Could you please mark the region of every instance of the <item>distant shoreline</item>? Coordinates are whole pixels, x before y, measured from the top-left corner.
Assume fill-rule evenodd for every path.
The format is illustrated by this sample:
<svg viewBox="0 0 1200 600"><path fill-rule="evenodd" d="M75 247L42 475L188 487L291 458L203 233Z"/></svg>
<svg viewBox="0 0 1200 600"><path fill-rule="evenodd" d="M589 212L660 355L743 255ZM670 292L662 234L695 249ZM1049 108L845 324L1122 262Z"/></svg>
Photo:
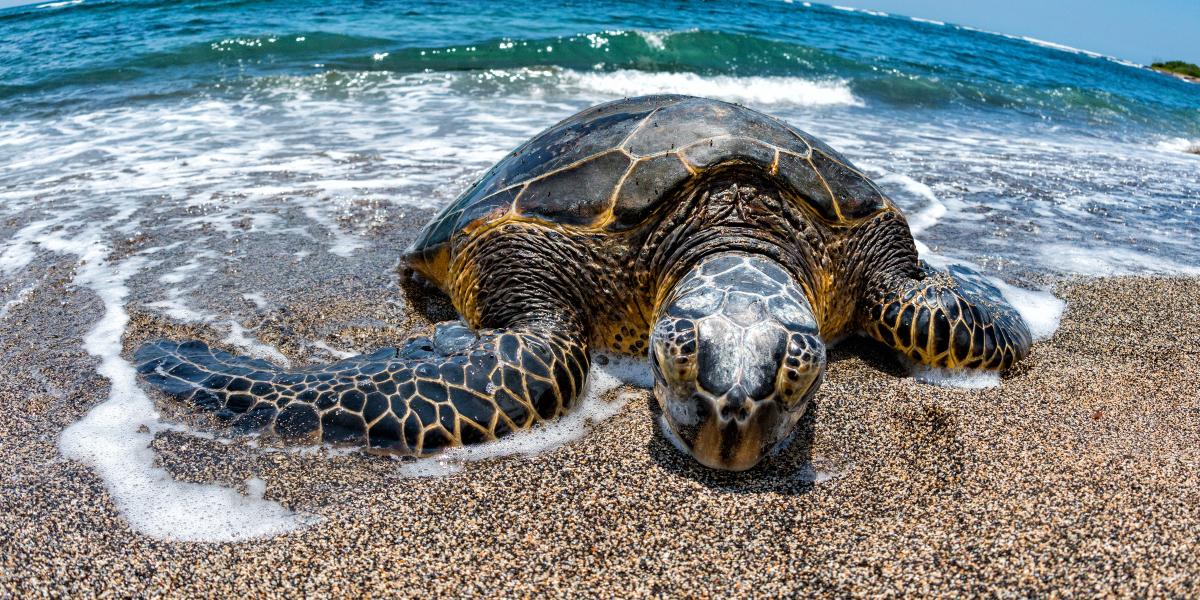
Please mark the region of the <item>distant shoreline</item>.
<svg viewBox="0 0 1200 600"><path fill-rule="evenodd" d="M1182 80L1193 83L1200 83L1200 77L1195 77L1180 73L1173 72L1169 70L1155 67L1151 67L1152 70L1175 77Z"/></svg>
<svg viewBox="0 0 1200 600"><path fill-rule="evenodd" d="M1180 61L1169 61L1150 64L1150 68L1155 71L1173 76L1192 83L1200 83L1200 69L1197 65Z"/></svg>

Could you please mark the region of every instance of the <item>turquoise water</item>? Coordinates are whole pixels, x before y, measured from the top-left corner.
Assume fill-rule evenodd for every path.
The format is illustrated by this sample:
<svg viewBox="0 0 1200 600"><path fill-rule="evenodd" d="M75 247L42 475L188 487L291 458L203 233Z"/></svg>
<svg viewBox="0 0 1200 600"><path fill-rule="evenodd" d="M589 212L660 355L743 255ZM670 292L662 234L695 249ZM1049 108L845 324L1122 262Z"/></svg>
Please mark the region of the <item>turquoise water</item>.
<svg viewBox="0 0 1200 600"><path fill-rule="evenodd" d="M257 202L290 201L314 217L314 228L336 219L344 248L370 247L364 228L348 216L350 204L369 200L385 208L373 218L386 219L389 207L441 205L518 142L586 105L628 95L670 91L726 98L775 114L837 146L878 180L909 214L921 240L933 250L1002 271L1014 266L1054 273L1191 272L1200 268L1200 158L1182 151L1200 141L1200 87L1109 57L943 23L801 3L578 2L548 6L507 2L372 2L246 1L192 2L71 0L0 10L0 154L8 164L0 175L2 212L24 215L49 196L85 210L91 203L208 202L235 217L230 198L250 213Z"/></svg>
<svg viewBox="0 0 1200 600"><path fill-rule="evenodd" d="M527 68L557 68L594 74L630 70L653 73L692 73L705 76L796 76L844 79L854 95L894 110L907 108L1000 110L1076 123L1120 127L1143 125L1184 136L1200 137L1200 118L1194 86L1103 58L1037 46L1023 40L912 19L777 2L692 5L685 3L571 3L531 13L526 3L482 2L205 2L54 2L2 12L4 81L0 97L9 100L5 113L19 115L32 108L57 110L115 102L261 89L254 80L261 77L360 72L407 74L430 72L480 73ZM499 81L489 91L521 87L513 81Z"/></svg>

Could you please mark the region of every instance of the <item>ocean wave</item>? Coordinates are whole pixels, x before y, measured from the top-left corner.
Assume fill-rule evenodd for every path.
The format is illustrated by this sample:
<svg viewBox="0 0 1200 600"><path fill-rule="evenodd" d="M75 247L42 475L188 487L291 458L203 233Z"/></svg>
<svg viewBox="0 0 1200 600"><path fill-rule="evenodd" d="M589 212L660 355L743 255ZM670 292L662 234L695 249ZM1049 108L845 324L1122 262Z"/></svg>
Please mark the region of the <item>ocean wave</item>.
<svg viewBox="0 0 1200 600"><path fill-rule="evenodd" d="M578 69L669 71L688 71L705 74L777 75L792 73L799 69L822 72L848 68L867 70L869 66L811 47L745 34L700 30L666 31L630 30L607 30L575 35L521 39L504 37L455 46L397 47L387 39L317 32L270 36L230 37L132 60L131 67L237 60L245 67L247 61L275 65L294 59L307 63L317 57L323 65L341 69L385 70L399 73L498 69L539 66Z"/></svg>
<svg viewBox="0 0 1200 600"><path fill-rule="evenodd" d="M65 1L54 2L36 5L38 9L49 9L62 8L75 5L82 4L84 0L63 0Z"/></svg>
<svg viewBox="0 0 1200 600"><path fill-rule="evenodd" d="M841 11L856 13L879 17L890 17L889 13L885 12L859 8L836 5L831 5L831 8Z"/></svg>
<svg viewBox="0 0 1200 600"><path fill-rule="evenodd" d="M864 106L864 101L853 93L847 81L838 79L812 79L797 77L743 77L722 75L704 76L687 72L650 72L633 70L603 71L581 71L552 67L524 67L512 69L494 69L483 71L401 74L386 72L332 72L304 77L285 76L257 78L247 96L259 99L320 98L332 99L374 95L384 98L400 95L411 98L429 94L440 95L449 93L463 99L484 97L533 99L548 103L581 98L591 102L643 94L672 93L710 97L754 106L841 107Z"/></svg>
<svg viewBox="0 0 1200 600"><path fill-rule="evenodd" d="M658 93L675 93L710 97L747 104L791 104L807 106L862 106L863 102L853 94L845 80L818 81L794 77L747 77L717 76L705 77L694 73L680 72L669 73L622 70L608 73L585 72L571 72L563 77L581 88L612 96L629 96Z"/></svg>
<svg viewBox="0 0 1200 600"><path fill-rule="evenodd" d="M1028 36L1015 36L1004 34L998 34L1013 39L1018 39L1042 47L1072 53L1081 54L1097 58L1106 58L1103 54L1066 45L1039 39Z"/></svg>
<svg viewBox="0 0 1200 600"><path fill-rule="evenodd" d="M1200 155L1200 139L1191 139L1176 137L1159 141L1155 146L1158 149L1170 152L1180 152Z"/></svg>
<svg viewBox="0 0 1200 600"><path fill-rule="evenodd" d="M1022 42L1043 48L1060 51L1065 53L1074 54L1107 61L1124 66L1141 69L1146 68L1142 64L1112 56L1059 43L1043 40L1029 36L1007 34L973 27L965 25L955 25L954 27L959 30L985 34Z"/></svg>
<svg viewBox="0 0 1200 600"><path fill-rule="evenodd" d="M340 67L381 69L399 72L479 70L542 66L582 70L686 71L706 75L753 75L762 76L793 75L799 72L822 74L851 70L866 72L870 69L868 65L812 47L747 34L702 30L664 31L629 30L608 30L570 36L524 39L501 38L460 46L394 49L368 63L358 59L330 63Z"/></svg>
<svg viewBox="0 0 1200 600"><path fill-rule="evenodd" d="M940 26L945 26L946 22L942 21L918 17L909 17L911 21L922 23L930 24Z"/></svg>
<svg viewBox="0 0 1200 600"><path fill-rule="evenodd" d="M1069 53L1078 54L1094 58L1105 60L1128 67L1142 69L1147 68L1143 64L1101 53L1074 47L1067 45L1026 36L1011 36L1004 34L995 34L1014 39L1018 39L1037 46Z"/></svg>
<svg viewBox="0 0 1200 600"><path fill-rule="evenodd" d="M601 66L517 65L470 69L432 68L409 73L387 70L330 70L307 77L271 76L244 79L240 89L270 94L302 87L316 94L338 95L368 93L401 80L437 82L450 92L471 97L530 95L546 98L563 98L573 95L596 99L655 93L678 93L708 96L751 105L776 105L860 107L878 103L903 108L938 109L957 106L998 108L1018 111L1041 118L1083 118L1094 123L1109 124L1126 120L1149 122L1161 121L1164 114L1180 126L1180 133L1200 132L1200 118L1192 111L1178 111L1161 108L1156 112L1108 92L1070 86L1036 87L998 82L972 82L891 72L840 74L845 71L820 72L803 75L757 75L697 72L686 69L611 69Z"/></svg>
<svg viewBox="0 0 1200 600"><path fill-rule="evenodd" d="M1082 118L1093 123L1110 124L1129 119L1147 124L1166 122L1181 123L1178 135L1200 132L1200 120L1191 107L1161 106L1155 97L1131 97L1081 85L1007 82L947 72L933 72L906 65L894 66L759 35L701 29L679 30L598 30L569 36L517 38L501 37L452 46L405 47L389 38L310 31L251 36L227 36L156 52L125 57L116 62L85 69L63 71L33 83L16 78L0 85L0 99L14 98L0 112L39 110L33 105L45 98L45 112L56 112L73 105L127 102L138 81L150 82L145 97L224 93L261 87L259 80L314 72L356 78L366 73L420 74L469 73L458 89L465 93L554 93L545 86L556 82L609 96L671 91L716 97L752 104L792 104L810 106L860 106L877 103L904 108L935 109L958 106L1011 109L1041 119ZM30 93L74 86L55 95ZM1005 35L1024 44L1038 42Z"/></svg>
<svg viewBox="0 0 1200 600"><path fill-rule="evenodd" d="M669 31L608 30L569 36L517 39L504 37L453 46L421 47L397 47L395 41L378 37L310 31L254 36L230 36L156 52L124 57L112 63L61 72L33 81L12 81L0 86L0 98L74 85L115 84L172 74L189 83L294 72L298 69L334 69L342 71L388 71L396 73L479 71L540 67L606 71L688 72L703 75L755 76L822 75L871 72L869 65L811 47L745 34L700 30Z"/></svg>

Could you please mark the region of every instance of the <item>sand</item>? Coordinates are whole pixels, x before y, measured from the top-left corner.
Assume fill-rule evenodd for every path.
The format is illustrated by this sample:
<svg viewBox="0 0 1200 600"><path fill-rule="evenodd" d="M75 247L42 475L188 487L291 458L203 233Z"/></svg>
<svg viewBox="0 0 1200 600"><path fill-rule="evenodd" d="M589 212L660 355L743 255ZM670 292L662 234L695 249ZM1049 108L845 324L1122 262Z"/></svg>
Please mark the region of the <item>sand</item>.
<svg viewBox="0 0 1200 600"><path fill-rule="evenodd" d="M55 442L59 433L107 395L108 383L82 348L82 337L98 317L99 301L86 290L71 285L72 260L35 264L44 280L0 325L0 596L117 595L294 596L298 593L387 596L751 595L770 596L813 592L825 595L1196 595L1200 580L1200 279L1120 278L1058 282L1056 292L1070 303L1061 328L995 389L942 389L912 381L886 349L853 339L831 352L829 372L797 442L789 451L749 474L711 472L677 453L658 432L648 391L578 441L535 457L481 461L445 478L402 479L394 460L361 454L268 452L241 441L229 444L176 432L159 433L153 444L161 465L178 479L245 487L249 477L266 480L265 497L323 519L318 525L270 539L218 544L166 542L139 535L122 519L100 480L87 466L63 458ZM243 324L298 364L323 358L296 339L323 339L340 348L366 349L428 326L404 305L384 258L370 271L324 273L320 264L285 285L265 286L267 303ZM201 326L178 326L134 300L125 356L140 340L164 333L219 341L224 333Z"/></svg>

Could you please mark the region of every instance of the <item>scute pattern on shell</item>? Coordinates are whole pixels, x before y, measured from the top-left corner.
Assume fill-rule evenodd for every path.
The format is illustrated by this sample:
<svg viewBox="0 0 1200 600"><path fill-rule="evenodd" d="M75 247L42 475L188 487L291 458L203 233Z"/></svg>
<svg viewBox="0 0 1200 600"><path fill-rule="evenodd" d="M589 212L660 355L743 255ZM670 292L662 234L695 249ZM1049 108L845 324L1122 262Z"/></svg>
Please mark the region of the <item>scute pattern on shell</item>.
<svg viewBox="0 0 1200 600"><path fill-rule="evenodd" d="M455 232L510 215L553 223L594 228L599 231L620 231L635 227L671 196L668 192L704 176L706 172L732 164L748 165L761 171L811 207L816 214L831 222L857 220L887 207L886 197L846 159L826 145L772 117L741 106L704 98L664 95L618 100L586 110L546 130L510 154L450 205L424 229L409 252L424 252L448 242Z"/></svg>

